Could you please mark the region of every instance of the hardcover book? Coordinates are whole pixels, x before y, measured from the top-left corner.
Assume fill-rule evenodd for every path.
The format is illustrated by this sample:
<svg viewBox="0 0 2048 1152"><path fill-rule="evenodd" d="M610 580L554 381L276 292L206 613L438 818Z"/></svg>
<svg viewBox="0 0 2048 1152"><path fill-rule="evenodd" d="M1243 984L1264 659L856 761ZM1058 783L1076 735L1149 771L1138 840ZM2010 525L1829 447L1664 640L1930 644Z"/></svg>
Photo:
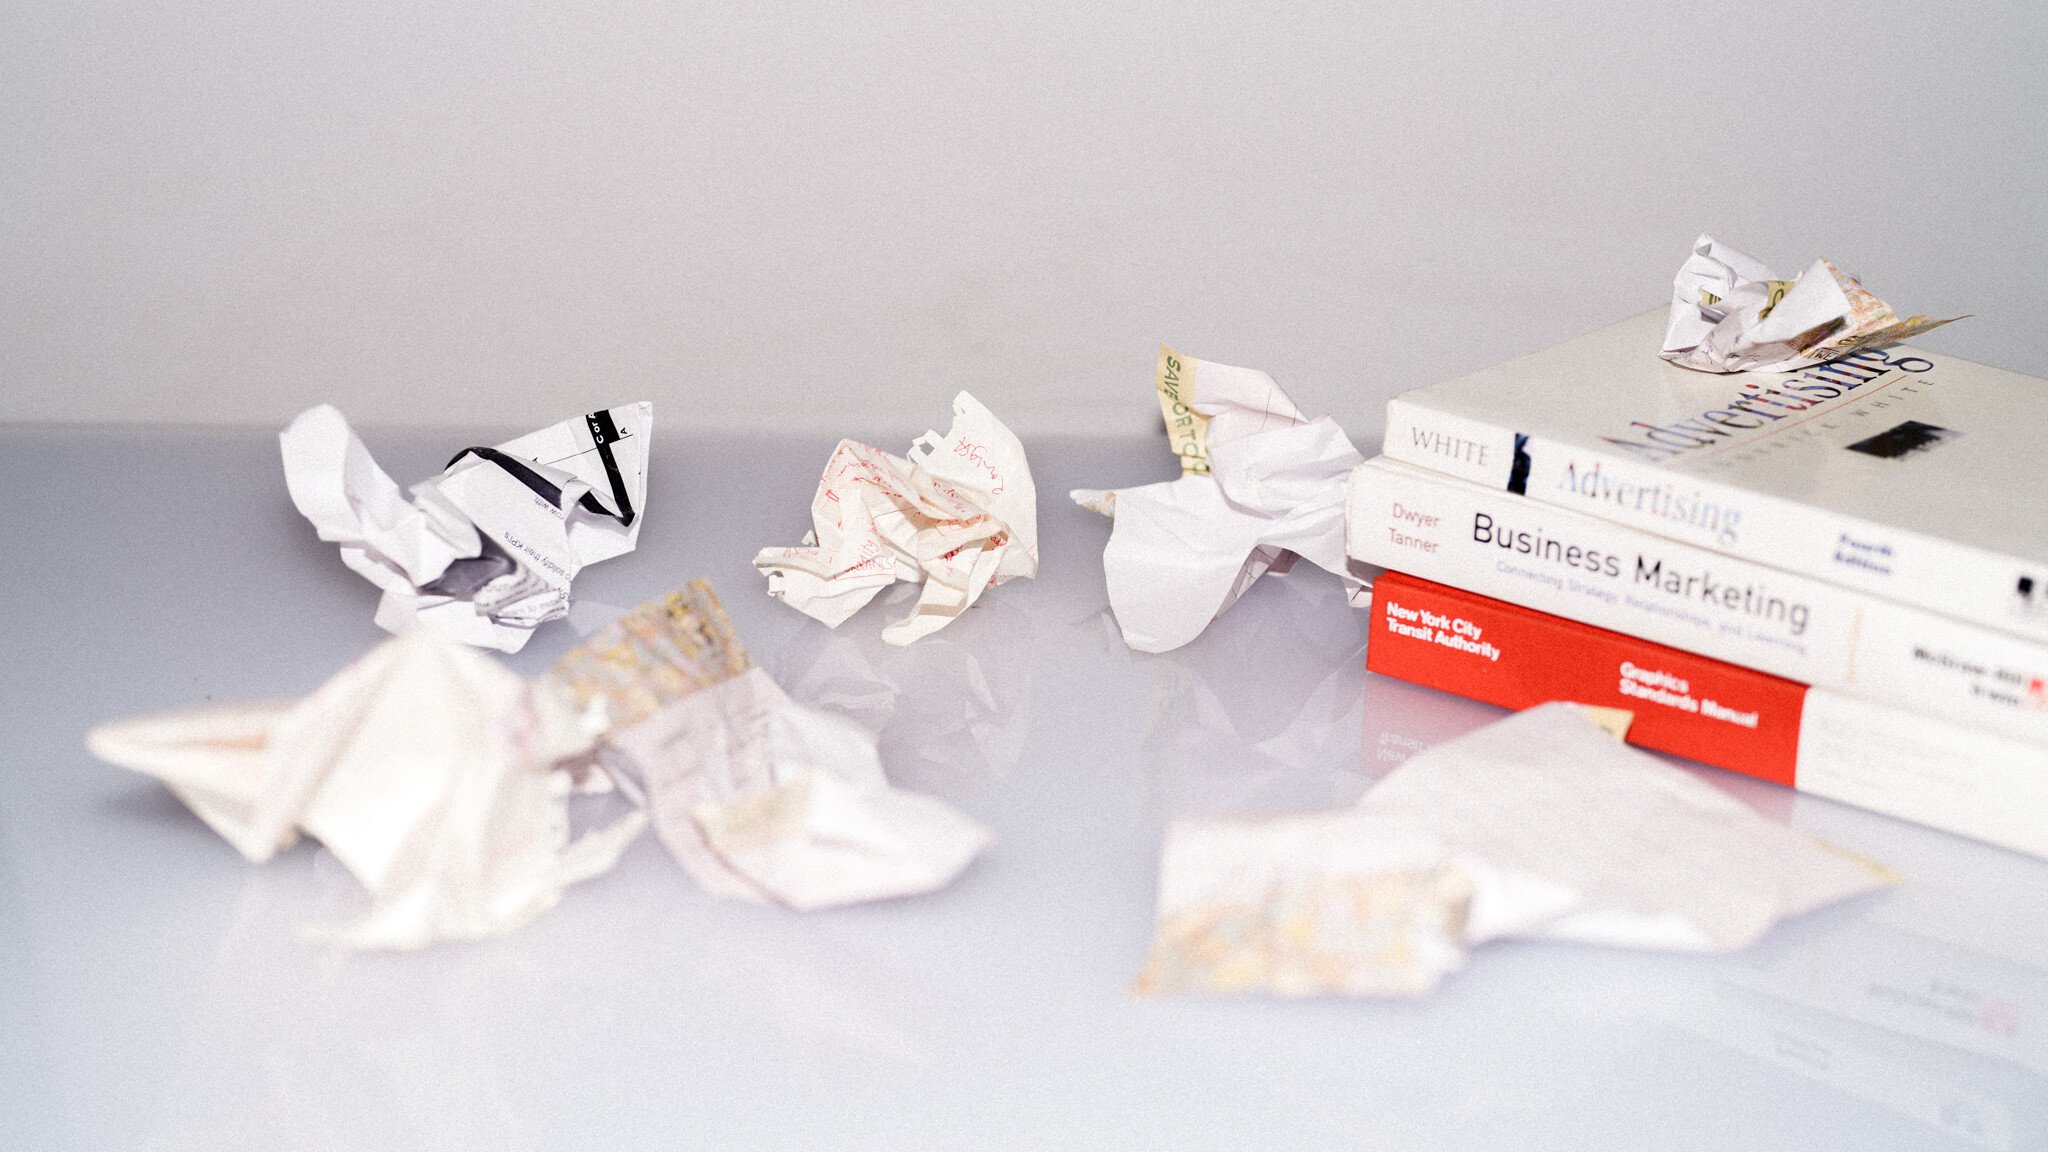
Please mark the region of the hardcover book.
<svg viewBox="0 0 2048 1152"><path fill-rule="evenodd" d="M1347 506L1347 548L1355 559L1705 656L1956 723L2048 745L2048 645L1743 560L1380 457L1353 469Z"/></svg>
<svg viewBox="0 0 2048 1152"><path fill-rule="evenodd" d="M2002 738L1575 622L1402 573L1388 571L1373 582L1368 670L1499 706L1522 710L1554 699L1632 710L1629 742L2034 855L2048 856L2048 749Z"/></svg>
<svg viewBox="0 0 2048 1152"><path fill-rule="evenodd" d="M1410 391L1390 401L1383 453L1389 457L1694 545L2033 638L2048 639L2048 382L1911 346L1873 348L1797 373L1706 374L1658 358L1666 314L1661 309L1471 375Z"/></svg>

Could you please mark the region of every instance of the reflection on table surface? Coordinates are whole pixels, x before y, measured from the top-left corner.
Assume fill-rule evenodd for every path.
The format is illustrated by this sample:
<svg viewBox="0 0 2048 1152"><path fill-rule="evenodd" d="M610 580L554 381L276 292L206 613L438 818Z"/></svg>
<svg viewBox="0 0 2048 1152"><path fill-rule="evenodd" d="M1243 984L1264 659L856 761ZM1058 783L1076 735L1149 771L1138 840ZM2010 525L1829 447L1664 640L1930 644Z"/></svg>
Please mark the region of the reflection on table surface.
<svg viewBox="0 0 2048 1152"><path fill-rule="evenodd" d="M1501 713L1363 671L1364 624L1336 580L1312 569L1261 582L1193 645L1159 657L1130 653L1107 618L1098 557L1108 524L1048 497L1041 508L1042 577L996 590L952 627L903 650L879 642L886 603L831 632L762 597L746 558L800 520L828 444L664 442L641 551L579 577L579 621L548 626L513 664L534 673L604 616L693 576L711 574L755 657L802 702L844 712L875 731L896 782L939 794L995 828L997 845L951 889L926 897L809 916L709 899L649 839L515 936L404 955L345 955L301 942L297 927L346 914L360 895L342 868L312 844L251 868L154 783L90 761L78 741L91 722L157 708L305 691L374 641L370 593L282 509L267 436L133 437L81 432L33 440L7 432L0 467L21 512L0 553L13 580L15 658L0 669L11 753L0 762L0 962L0 1146L57 1149L734 1147L1463 1147L1700 1148L2019 1149L2048 1146L2048 864L1704 768L1699 775L1772 817L1891 865L1908 883L1786 924L1750 952L1730 957L1651 955L1542 943L1488 945L1430 1001L1383 1003L1135 999L1127 990L1146 948L1160 834L1173 815L1315 810L1350 803L1405 758ZM1041 492L1154 479L1156 444L1083 440L1030 446ZM395 447L430 463L436 442Z"/></svg>

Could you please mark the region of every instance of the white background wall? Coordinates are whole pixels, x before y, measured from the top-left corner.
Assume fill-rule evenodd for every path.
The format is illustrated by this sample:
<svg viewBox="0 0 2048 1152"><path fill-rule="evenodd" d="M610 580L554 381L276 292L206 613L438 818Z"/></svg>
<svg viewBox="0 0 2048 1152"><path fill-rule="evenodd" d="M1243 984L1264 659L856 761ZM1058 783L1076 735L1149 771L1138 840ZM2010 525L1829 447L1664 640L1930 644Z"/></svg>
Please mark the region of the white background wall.
<svg viewBox="0 0 2048 1152"><path fill-rule="evenodd" d="M0 419L281 423L304 405L330 399L362 423L540 424L601 404L651 396L666 419L735 427L785 421L812 431L943 426L948 396L964 384L1023 431L1148 428L1154 345L1273 371L1306 409L1374 429L1386 395L1545 345L1661 302L1691 239L1705 229L1790 273L1826 254L1904 310L1976 314L1928 344L2048 375L2048 244L2040 218L2048 166L2048 5L2018 4L1600 3L1202 3L721 5L661 2L404 4L382 1L12 3L0 8Z"/></svg>

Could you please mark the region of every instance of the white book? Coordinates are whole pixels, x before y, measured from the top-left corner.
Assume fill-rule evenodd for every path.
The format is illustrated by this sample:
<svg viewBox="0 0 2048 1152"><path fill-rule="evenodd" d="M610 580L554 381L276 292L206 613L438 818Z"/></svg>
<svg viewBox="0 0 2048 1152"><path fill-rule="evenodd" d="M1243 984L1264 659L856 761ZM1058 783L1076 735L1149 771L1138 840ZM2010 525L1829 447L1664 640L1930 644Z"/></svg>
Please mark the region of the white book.
<svg viewBox="0 0 2048 1152"><path fill-rule="evenodd" d="M1861 698L2024 740L2048 744L2048 646L1957 619L1697 547L1380 457L1361 464L1352 474L1347 509L1347 551L1358 560L1818 687L1837 688Z"/></svg>
<svg viewBox="0 0 2048 1152"><path fill-rule="evenodd" d="M1390 402L1383 452L1389 457L1710 549L2028 637L2048 638L2048 381L1908 346L1875 349L1797 373L1707 374L1679 367L1658 358L1666 314L1661 309L1475 374L1406 392Z"/></svg>

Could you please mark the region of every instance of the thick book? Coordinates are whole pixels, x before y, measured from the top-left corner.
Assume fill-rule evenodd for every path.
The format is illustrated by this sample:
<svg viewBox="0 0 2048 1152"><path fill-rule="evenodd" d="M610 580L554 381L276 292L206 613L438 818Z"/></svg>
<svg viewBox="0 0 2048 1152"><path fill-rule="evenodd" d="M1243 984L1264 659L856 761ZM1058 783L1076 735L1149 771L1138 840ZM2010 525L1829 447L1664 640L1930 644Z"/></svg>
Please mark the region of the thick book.
<svg viewBox="0 0 2048 1152"><path fill-rule="evenodd" d="M1407 391L1389 403L1384 455L1712 550L2037 639L2048 636L2048 382L1914 347L1875 348L1798 373L1709 374L1682 368L1658 358L1666 315L1660 310L1462 378Z"/></svg>
<svg viewBox="0 0 2048 1152"><path fill-rule="evenodd" d="M1394 571L1374 580L1366 667L1371 671L1491 704L1520 710L1555 699L1631 710L1629 742L1989 843L2048 857L2048 748L2010 740L1583 624Z"/></svg>
<svg viewBox="0 0 2048 1152"><path fill-rule="evenodd" d="M2048 744L2048 645L1700 548L1380 457L1354 468L1347 505L1347 550L1359 560L1756 670L2035 743Z"/></svg>

